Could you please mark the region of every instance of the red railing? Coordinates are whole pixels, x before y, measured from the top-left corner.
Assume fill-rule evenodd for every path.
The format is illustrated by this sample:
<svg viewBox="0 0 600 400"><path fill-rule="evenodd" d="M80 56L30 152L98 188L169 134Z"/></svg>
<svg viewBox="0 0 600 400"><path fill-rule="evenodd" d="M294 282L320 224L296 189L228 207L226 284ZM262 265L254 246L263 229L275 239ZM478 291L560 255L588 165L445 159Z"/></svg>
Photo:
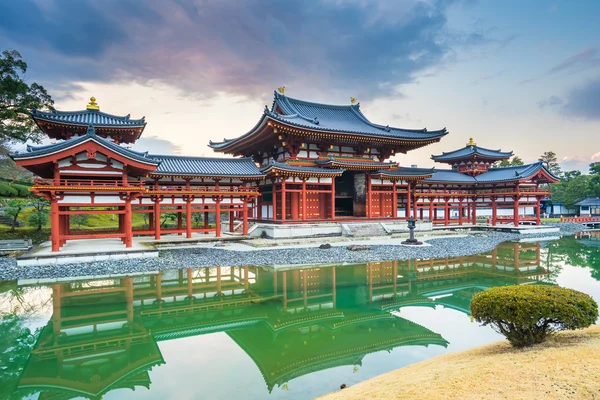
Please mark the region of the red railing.
<svg viewBox="0 0 600 400"><path fill-rule="evenodd" d="M600 222L600 217L593 217L589 216L591 217L560 217L560 222L571 222L575 223L588 222Z"/></svg>
<svg viewBox="0 0 600 400"><path fill-rule="evenodd" d="M245 192L243 193L251 192L255 192L259 190L255 187L222 186L217 187L213 186L192 186L192 185L188 187L184 185L161 185L157 186L150 185L148 188L148 192L166 192L164 191L173 192Z"/></svg>
<svg viewBox="0 0 600 400"><path fill-rule="evenodd" d="M144 188L144 182L135 181L131 182L123 182L123 180L111 180L99 179L95 180L73 179L48 179L36 178L34 181L34 186L57 186L74 188L81 187L124 187L131 188L129 187Z"/></svg>

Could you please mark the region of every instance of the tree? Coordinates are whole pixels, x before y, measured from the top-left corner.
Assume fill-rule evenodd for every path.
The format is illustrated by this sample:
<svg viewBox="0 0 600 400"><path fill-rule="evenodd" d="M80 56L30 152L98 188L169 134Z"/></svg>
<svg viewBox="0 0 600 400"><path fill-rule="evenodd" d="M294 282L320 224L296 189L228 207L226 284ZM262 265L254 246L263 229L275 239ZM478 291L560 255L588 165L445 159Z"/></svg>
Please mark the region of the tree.
<svg viewBox="0 0 600 400"><path fill-rule="evenodd" d="M561 168L557 161L557 157L555 153L551 151L547 151L542 154L538 160L542 162L545 168L553 174L557 176L561 176Z"/></svg>
<svg viewBox="0 0 600 400"><path fill-rule="evenodd" d="M30 215L28 221L29 226L36 227L38 232L41 231L42 227L48 223L49 219L49 212L48 208L50 205L50 203L44 199L40 197L36 198L30 203L34 210Z"/></svg>
<svg viewBox="0 0 600 400"><path fill-rule="evenodd" d="M507 159L502 160L495 163L494 163L493 167L497 168L498 167L504 167L517 166L524 165L524 164L523 160L519 157L518 156L514 156L510 161Z"/></svg>
<svg viewBox="0 0 600 400"><path fill-rule="evenodd" d="M14 232L17 224L18 218L21 212L28 204L27 200L19 199L9 199L5 204L7 208L5 210L5 215L6 215L12 218L11 227L9 232Z"/></svg>
<svg viewBox="0 0 600 400"><path fill-rule="evenodd" d="M523 160L519 157L518 156L514 156L511 161L510 164L512 166L519 166L524 165L524 164Z"/></svg>
<svg viewBox="0 0 600 400"><path fill-rule="evenodd" d="M89 215L85 214L78 214L74 215L70 215L70 222L77 225L78 229L81 229L81 226L86 224L89 220Z"/></svg>
<svg viewBox="0 0 600 400"><path fill-rule="evenodd" d="M35 123L30 117L30 108L49 109L53 106L53 100L44 87L34 82L29 85L24 81L23 76L27 70L27 65L16 50L4 50L0 57L0 145L6 145L11 142L24 142L28 140L39 142L41 138L41 132Z"/></svg>
<svg viewBox="0 0 600 400"><path fill-rule="evenodd" d="M562 181L566 181L566 182L570 181L575 178L579 176L581 176L581 172L577 170L572 170L574 171L567 171L563 172L563 174L561 178Z"/></svg>
<svg viewBox="0 0 600 400"><path fill-rule="evenodd" d="M591 192L591 183L592 177L589 175L579 175L574 178L551 185L552 197L552 202L562 202L566 208L574 208L576 203L590 196Z"/></svg>

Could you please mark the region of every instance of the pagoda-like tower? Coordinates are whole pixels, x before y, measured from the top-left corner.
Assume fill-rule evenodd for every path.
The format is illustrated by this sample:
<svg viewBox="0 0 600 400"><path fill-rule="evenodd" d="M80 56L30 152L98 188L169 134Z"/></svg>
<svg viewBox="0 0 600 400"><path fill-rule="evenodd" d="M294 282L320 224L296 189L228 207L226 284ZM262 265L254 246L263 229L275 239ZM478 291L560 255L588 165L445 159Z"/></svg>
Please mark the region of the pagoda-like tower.
<svg viewBox="0 0 600 400"><path fill-rule="evenodd" d="M396 218L407 218L410 200L409 183L414 181L415 171L399 169L397 163L388 161L390 157L399 153L404 153L437 142L448 133L445 129L437 130L397 128L373 123L367 119L353 97L350 105L331 105L305 101L288 97L283 87L274 93L274 99L271 108L266 107L258 122L248 133L233 139L225 139L221 142L210 142L210 146L216 151L235 155L250 156L259 164L268 179L260 184L263 204L258 207L263 212L258 218L276 221L333 220L337 217ZM395 170L382 179L382 172ZM430 176L430 170L422 177Z"/></svg>
<svg viewBox="0 0 600 400"><path fill-rule="evenodd" d="M513 156L513 152L503 152L500 150L493 150L477 146L471 137L465 147L451 152L444 152L440 155L432 155L431 158L436 162L445 163L451 165L453 170L473 176L483 173L488 171L492 164L498 161L507 159Z"/></svg>
<svg viewBox="0 0 600 400"><path fill-rule="evenodd" d="M50 139L68 139L86 134L89 126L93 126L95 131L96 135L110 140L116 143L125 143L130 144L139 139L146 125L145 117L138 119L131 119L130 115L124 116L117 116L101 112L95 98L91 97L90 101L85 110L79 111L61 111L53 110L49 112L33 109L31 115L38 126Z"/></svg>

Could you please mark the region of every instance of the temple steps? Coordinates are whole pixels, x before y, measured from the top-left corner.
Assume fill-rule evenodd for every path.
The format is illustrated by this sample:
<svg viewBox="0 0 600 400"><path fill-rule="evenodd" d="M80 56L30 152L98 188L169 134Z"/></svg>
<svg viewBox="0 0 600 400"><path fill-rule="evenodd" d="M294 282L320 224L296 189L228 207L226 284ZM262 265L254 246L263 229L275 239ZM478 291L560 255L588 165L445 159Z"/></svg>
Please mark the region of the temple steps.
<svg viewBox="0 0 600 400"><path fill-rule="evenodd" d="M377 222L376 223L370 222L372 223L352 223L344 224L344 231L346 235L356 237L381 236L387 236L388 232L384 228L381 223Z"/></svg>

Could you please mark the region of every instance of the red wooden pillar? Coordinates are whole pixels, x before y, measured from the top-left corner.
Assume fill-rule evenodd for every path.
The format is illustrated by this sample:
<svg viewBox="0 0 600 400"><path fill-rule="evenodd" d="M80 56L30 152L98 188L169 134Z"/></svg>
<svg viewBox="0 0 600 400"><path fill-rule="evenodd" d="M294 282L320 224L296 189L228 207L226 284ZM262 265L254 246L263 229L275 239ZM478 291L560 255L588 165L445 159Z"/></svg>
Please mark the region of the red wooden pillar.
<svg viewBox="0 0 600 400"><path fill-rule="evenodd" d="M234 213L235 212L231 211L229 213L229 230L232 234L234 231Z"/></svg>
<svg viewBox="0 0 600 400"><path fill-rule="evenodd" d="M132 247L132 215L131 200L128 195L125 201L124 227L125 232L125 247Z"/></svg>
<svg viewBox="0 0 600 400"><path fill-rule="evenodd" d="M149 223L148 224L148 228L149 230L154 231L154 212L150 212L149 214L148 212L149 217L148 219Z"/></svg>
<svg viewBox="0 0 600 400"><path fill-rule="evenodd" d="M192 199L187 197L186 202L186 238L189 238L188 239L192 237L192 209L191 205Z"/></svg>
<svg viewBox="0 0 600 400"><path fill-rule="evenodd" d="M331 207L331 220L335 220L335 177L332 177L331 186L330 209Z"/></svg>
<svg viewBox="0 0 600 400"><path fill-rule="evenodd" d="M538 196L538 198L536 198L536 208L535 212L536 216L536 225L540 225L541 223L541 200Z"/></svg>
<svg viewBox="0 0 600 400"><path fill-rule="evenodd" d="M459 198L458 207L458 224L461 225L463 224L463 211L462 198Z"/></svg>
<svg viewBox="0 0 600 400"><path fill-rule="evenodd" d="M476 215L477 207L477 202L475 197L473 200L472 206L473 210L472 219L472 224L475 225L476 225L477 221L477 213Z"/></svg>
<svg viewBox="0 0 600 400"><path fill-rule="evenodd" d="M247 199L244 198L243 201L243 210L242 214L243 222L243 234L245 237L248 233L248 204Z"/></svg>
<svg viewBox="0 0 600 400"><path fill-rule="evenodd" d="M434 222L434 209L433 198L430 198L429 201L429 218L432 223Z"/></svg>
<svg viewBox="0 0 600 400"><path fill-rule="evenodd" d="M302 206L302 220L306 220L307 218L307 209L306 182L306 178L303 178L302 183L302 200L301 198L302 203L301 208Z"/></svg>
<svg viewBox="0 0 600 400"><path fill-rule="evenodd" d="M221 199L217 197L215 201L215 213L216 233L216 237L220 237L221 233L221 220L220 216L221 212L220 205Z"/></svg>
<svg viewBox="0 0 600 400"><path fill-rule="evenodd" d="M447 226L449 225L449 198L445 198L444 201L444 225Z"/></svg>
<svg viewBox="0 0 600 400"><path fill-rule="evenodd" d="M371 187L371 176L367 172L366 177L367 183L366 204L367 209L366 212L367 218L371 219L372 215L372 208Z"/></svg>
<svg viewBox="0 0 600 400"><path fill-rule="evenodd" d="M281 179L281 220L284 221L286 220L286 186L285 177L282 176Z"/></svg>
<svg viewBox="0 0 600 400"><path fill-rule="evenodd" d="M407 186L407 198L406 209L406 213L405 217L408 218L412 217L411 216L411 187L410 182ZM414 215L416 219L416 211L414 214Z"/></svg>
<svg viewBox="0 0 600 400"><path fill-rule="evenodd" d="M294 192L292 193L291 194L291 202L290 206L291 210L291 219L294 220L298 220L299 218L299 193L295 192Z"/></svg>
<svg viewBox="0 0 600 400"><path fill-rule="evenodd" d="M52 251L55 252L59 251L60 247L60 223L58 201L56 198L52 198L50 206L51 212L50 211L51 217L51 233Z"/></svg>
<svg viewBox="0 0 600 400"><path fill-rule="evenodd" d="M497 222L497 201L496 197L492 197L492 226L496 226Z"/></svg>
<svg viewBox="0 0 600 400"><path fill-rule="evenodd" d="M155 240L160 240L161 236L161 232L160 219L161 217L160 212L160 200L158 199L156 200L155 201L154 209L155 225Z"/></svg>
<svg viewBox="0 0 600 400"><path fill-rule="evenodd" d="M277 210L277 202L276 198L277 194L276 188L276 184L277 183L273 182L272 189L272 218L275 222L276 218Z"/></svg>
<svg viewBox="0 0 600 400"><path fill-rule="evenodd" d="M208 234L209 222L209 213L205 211L204 214L204 221L203 226L205 230L205 234ZM206 207L205 208L206 210Z"/></svg>
<svg viewBox="0 0 600 400"><path fill-rule="evenodd" d="M182 216L183 211L181 206L178 206L177 209L177 227L178 231L177 233L178 235L182 235L183 227L183 214Z"/></svg>
<svg viewBox="0 0 600 400"><path fill-rule="evenodd" d="M516 196L513 201L514 201L513 210L514 222L514 226L519 226L519 198L520 197Z"/></svg>

